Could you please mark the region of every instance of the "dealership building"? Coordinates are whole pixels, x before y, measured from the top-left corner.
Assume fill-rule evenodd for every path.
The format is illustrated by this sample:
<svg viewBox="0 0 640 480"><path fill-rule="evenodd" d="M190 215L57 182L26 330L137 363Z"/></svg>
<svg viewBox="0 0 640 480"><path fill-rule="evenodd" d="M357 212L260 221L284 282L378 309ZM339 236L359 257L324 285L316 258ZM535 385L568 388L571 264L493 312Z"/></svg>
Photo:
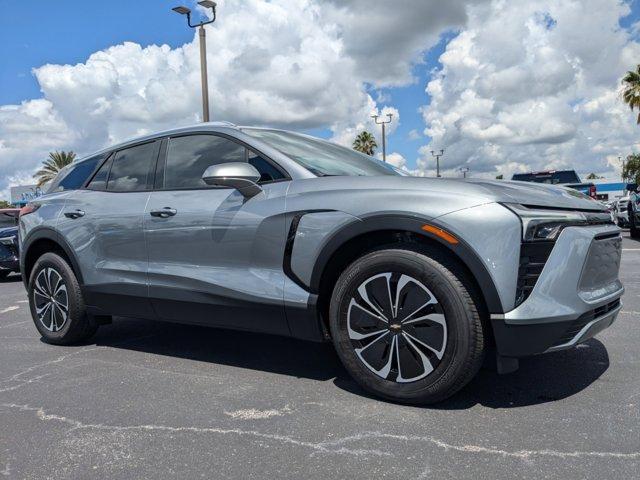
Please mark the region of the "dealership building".
<svg viewBox="0 0 640 480"><path fill-rule="evenodd" d="M606 178L602 179L586 180L595 185L597 198L604 201L610 201L618 199L628 195L630 190L634 190L636 186L635 184L629 184L618 179L609 179Z"/></svg>
<svg viewBox="0 0 640 480"><path fill-rule="evenodd" d="M10 187L10 203L17 207L21 207L25 205L30 201L42 195L42 189L35 184L33 185L26 185L14 186Z"/></svg>

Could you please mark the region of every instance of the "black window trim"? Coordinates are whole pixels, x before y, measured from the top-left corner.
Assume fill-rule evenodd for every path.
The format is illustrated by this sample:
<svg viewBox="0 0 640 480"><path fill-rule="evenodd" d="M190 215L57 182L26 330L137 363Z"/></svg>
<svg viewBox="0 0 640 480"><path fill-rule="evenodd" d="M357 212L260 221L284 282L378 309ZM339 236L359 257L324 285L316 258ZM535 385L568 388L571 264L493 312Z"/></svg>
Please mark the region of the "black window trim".
<svg viewBox="0 0 640 480"><path fill-rule="evenodd" d="M267 162L283 175L284 178L257 183L260 185L265 185L293 180L286 170L270 157L261 152L261 151L238 138L228 134L220 132L204 131L193 131L189 132L183 132L163 137L159 156L156 167L154 181L154 191L212 190L221 189L233 189L233 187L223 186L182 187L182 188L175 187L167 188L164 187L164 176L167 158L168 144L171 138L178 138L187 136L202 135L207 135L221 137L245 147L245 160L248 161L248 149L260 156Z"/></svg>
<svg viewBox="0 0 640 480"><path fill-rule="evenodd" d="M94 178L102 167L105 164L109 161L115 152L111 151L106 153L104 158L97 166L94 170L88 177L87 179L79 189L85 190L89 190L88 185L92 182ZM103 191L101 190L93 190L96 191ZM107 177L108 179L108 174Z"/></svg>
<svg viewBox="0 0 640 480"><path fill-rule="evenodd" d="M94 171L90 176L81 189L95 191L113 193L132 193L149 192L154 190L155 175L159 157L162 150L162 143L165 137L159 137L151 139L147 139L124 146L109 152L106 157ZM108 185L113 164L118 153L125 150L139 146L154 143L158 143L155 153L155 158L151 160L147 176L145 189L141 190L108 190ZM89 189L88 186L91 182L102 166L112 158L114 160L110 165L104 189L97 190Z"/></svg>

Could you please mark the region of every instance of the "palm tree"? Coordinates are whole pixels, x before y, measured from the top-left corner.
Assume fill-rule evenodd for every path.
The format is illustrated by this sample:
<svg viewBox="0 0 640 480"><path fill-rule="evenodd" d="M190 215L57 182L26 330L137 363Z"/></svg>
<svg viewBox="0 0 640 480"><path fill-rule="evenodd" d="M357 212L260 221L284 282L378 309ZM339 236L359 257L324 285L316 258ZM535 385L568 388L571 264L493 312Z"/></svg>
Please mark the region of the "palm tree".
<svg viewBox="0 0 640 480"><path fill-rule="evenodd" d="M357 135L354 141L352 146L354 150L355 150L368 155L373 156L374 152L377 147L377 144L373 135L366 131L364 131Z"/></svg>
<svg viewBox="0 0 640 480"><path fill-rule="evenodd" d="M76 154L72 151L67 152L59 151L49 153L49 158L43 161L43 167L34 174L34 176L37 180L37 186L40 187L54 179L55 177L61 169L73 162L76 156Z"/></svg>
<svg viewBox="0 0 640 480"><path fill-rule="evenodd" d="M622 100L630 107L632 111L636 108L640 109L640 63L634 71L628 71L625 75L622 80L624 87L622 93ZM637 120L637 124L640 124L640 111Z"/></svg>

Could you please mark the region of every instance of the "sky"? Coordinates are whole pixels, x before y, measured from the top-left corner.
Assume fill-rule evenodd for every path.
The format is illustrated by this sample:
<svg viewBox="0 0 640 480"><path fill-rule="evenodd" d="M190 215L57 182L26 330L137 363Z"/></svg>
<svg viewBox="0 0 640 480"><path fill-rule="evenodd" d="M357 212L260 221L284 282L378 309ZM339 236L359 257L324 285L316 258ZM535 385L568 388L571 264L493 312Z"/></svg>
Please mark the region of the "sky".
<svg viewBox="0 0 640 480"><path fill-rule="evenodd" d="M640 151L635 115L620 102L620 78L640 62L639 1L603 0L450 0L446 2L432 0L219 0L217 22L207 27L211 118L240 124L267 125L311 133L348 146L359 131L370 130L381 145L379 128L372 123L371 114L394 114L387 135L387 160L417 175L435 175L435 163L430 150L446 150L441 162L444 176L461 176L461 167L469 168L468 175L491 178L516 172L555 168L575 168L582 174L593 172L615 179L621 169L618 156ZM188 28L184 19L170 9L181 1L153 0L90 2L77 0L43 1L0 0L0 198L7 198L9 185L31 183L34 171L51 150L73 150L81 156L129 137L200 121L200 86L197 32ZM197 14L205 14L192 0L181 0Z"/></svg>

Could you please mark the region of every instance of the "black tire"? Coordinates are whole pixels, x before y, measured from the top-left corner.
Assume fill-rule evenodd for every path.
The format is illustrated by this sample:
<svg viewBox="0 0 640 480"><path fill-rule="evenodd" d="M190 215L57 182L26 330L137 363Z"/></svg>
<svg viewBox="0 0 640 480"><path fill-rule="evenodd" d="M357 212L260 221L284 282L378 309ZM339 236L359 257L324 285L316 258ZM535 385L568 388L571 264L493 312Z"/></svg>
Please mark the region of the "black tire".
<svg viewBox="0 0 640 480"><path fill-rule="evenodd" d="M98 327L96 323L91 321L87 314L81 290L74 272L65 260L55 253L45 253L36 262L31 273L28 285L29 302L32 316L36 327L42 336L45 342L58 345L69 345L87 340L94 335ZM55 302L50 301L55 296ZM64 306L66 302L66 317Z"/></svg>
<svg viewBox="0 0 640 480"><path fill-rule="evenodd" d="M386 249L366 254L351 264L340 276L333 291L330 307L330 328L337 353L352 377L367 391L393 401L411 404L428 404L444 400L458 391L476 375L483 362L485 343L479 305L472 292L467 274L437 253L427 255L410 250ZM393 351L396 344L396 360L388 360L390 367L376 370L364 360L375 356L366 350L372 347L376 351ZM385 277L391 305L391 297L396 298L395 305L388 308L374 298L368 304L360 293L364 287L367 297L385 298L379 283ZM390 314L394 319L386 324L372 318L371 312L361 313L367 309L357 308L362 301L369 310L376 304L385 319ZM363 340L351 338L379 328L383 330L388 327L389 332L379 340L370 341L376 334ZM413 311L421 302L416 300L423 291L426 299L433 295L438 303L407 314L401 310ZM423 339L433 350L415 341L419 327ZM401 375L404 365L409 365L415 376ZM410 320L424 318L420 327L405 324ZM368 320L377 325L369 330L366 324ZM423 356L428 357L430 365L421 360ZM383 342L387 343L386 350L379 346ZM403 280L403 276L411 277L412 281ZM394 362L402 367L394 370ZM430 318L438 318L438 322L431 322ZM401 292L396 291L402 283ZM413 306L408 300L412 296Z"/></svg>

